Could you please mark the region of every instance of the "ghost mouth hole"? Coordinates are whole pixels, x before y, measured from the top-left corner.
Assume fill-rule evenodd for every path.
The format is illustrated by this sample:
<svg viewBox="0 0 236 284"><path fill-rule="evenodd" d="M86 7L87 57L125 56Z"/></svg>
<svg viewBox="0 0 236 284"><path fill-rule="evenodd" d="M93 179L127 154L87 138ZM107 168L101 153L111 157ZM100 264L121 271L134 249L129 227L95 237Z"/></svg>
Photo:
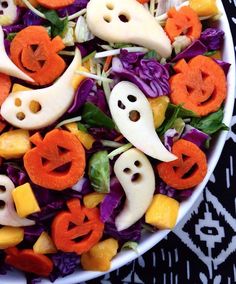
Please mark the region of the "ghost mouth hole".
<svg viewBox="0 0 236 284"><path fill-rule="evenodd" d="M16 115L17 119L21 121L23 121L25 118L25 114L22 112L18 112Z"/></svg>
<svg viewBox="0 0 236 284"><path fill-rule="evenodd" d="M4 9L8 8L8 2L7 1L3 1L1 4L2 8Z"/></svg>
<svg viewBox="0 0 236 284"><path fill-rule="evenodd" d="M118 16L121 22L126 23L130 21L130 16L126 14L123 13Z"/></svg>
<svg viewBox="0 0 236 284"><path fill-rule="evenodd" d="M136 183L141 181L142 177L140 173L136 173L132 176L131 181L134 183Z"/></svg>
<svg viewBox="0 0 236 284"><path fill-rule="evenodd" d="M140 114L137 110L133 110L129 112L129 119L134 122L137 122L140 118Z"/></svg>
<svg viewBox="0 0 236 284"><path fill-rule="evenodd" d="M29 108L31 112L35 114L39 112L42 108L41 104L38 102L34 100L32 100L29 105Z"/></svg>
<svg viewBox="0 0 236 284"><path fill-rule="evenodd" d="M1 200L0 201L0 210L4 209L5 205L6 205L5 201Z"/></svg>

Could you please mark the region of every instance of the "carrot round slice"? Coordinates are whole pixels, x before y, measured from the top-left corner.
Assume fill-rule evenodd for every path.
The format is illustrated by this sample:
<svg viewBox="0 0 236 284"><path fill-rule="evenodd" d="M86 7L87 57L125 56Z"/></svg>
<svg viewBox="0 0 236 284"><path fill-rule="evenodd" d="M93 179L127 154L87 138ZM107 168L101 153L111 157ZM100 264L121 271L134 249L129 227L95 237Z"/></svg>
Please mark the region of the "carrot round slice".
<svg viewBox="0 0 236 284"><path fill-rule="evenodd" d="M8 96L10 92L11 86L11 81L9 76L5 74L1 73L0 74L0 106L2 105L5 100Z"/></svg>
<svg viewBox="0 0 236 284"><path fill-rule="evenodd" d="M167 34L172 42L176 39L174 38L183 34L186 35L192 39L197 39L199 38L201 34L202 26L197 14L193 9L187 6L183 6L185 7L181 7L178 11L174 8L169 9L168 14L168 18L166 23L165 30Z"/></svg>
<svg viewBox="0 0 236 284"><path fill-rule="evenodd" d="M74 0L49 0L51 1L45 0L37 0L37 1L40 5L49 9L58 9L63 8L74 3L76 1Z"/></svg>
<svg viewBox="0 0 236 284"><path fill-rule="evenodd" d="M41 26L30 26L18 32L11 44L10 50L11 54L11 58L16 65L24 72L35 80L34 84L41 85L46 85L51 83L61 75L64 70L66 66L64 60L56 53L65 47L61 38L58 36L51 40L45 28Z"/></svg>
<svg viewBox="0 0 236 284"><path fill-rule="evenodd" d="M14 247L6 250L5 250L7 254L5 261L8 264L22 271L33 273L37 275L47 277L52 272L53 268L53 263L47 256L39 254L34 253L34 251L30 249L25 249L21 251L19 250L15 247Z"/></svg>
<svg viewBox="0 0 236 284"><path fill-rule="evenodd" d="M172 153L176 155L178 158L177 160L170 162L163 162L157 165L157 170L160 177L166 184L176 189L181 190L191 188L199 184L204 178L207 172L207 163L206 156L202 150L197 146L194 143L181 139L174 143L172 150Z"/></svg>
<svg viewBox="0 0 236 284"><path fill-rule="evenodd" d="M217 111L221 106L226 97L227 91L226 82L226 77L222 69L214 60L210 58L205 56L200 55L193 58L188 63L183 59L178 62L174 67L174 69L178 74L173 75L170 79L171 94L170 96L172 103L177 104L183 104L185 108L189 109L196 113L200 116L204 116L210 113Z"/></svg>
<svg viewBox="0 0 236 284"><path fill-rule="evenodd" d="M85 168L85 152L82 145L75 135L63 130L55 129L46 134L45 138L43 140L39 133L34 134L29 140L37 146L27 152L24 157L24 166L32 182L45 188L61 191L72 186L83 176Z"/></svg>

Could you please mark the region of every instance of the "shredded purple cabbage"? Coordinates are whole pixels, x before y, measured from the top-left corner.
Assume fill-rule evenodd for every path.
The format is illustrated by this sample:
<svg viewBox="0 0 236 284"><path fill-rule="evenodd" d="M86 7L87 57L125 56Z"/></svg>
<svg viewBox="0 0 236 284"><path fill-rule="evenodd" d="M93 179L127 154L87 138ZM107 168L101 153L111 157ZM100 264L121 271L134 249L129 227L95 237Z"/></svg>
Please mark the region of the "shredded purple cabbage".
<svg viewBox="0 0 236 284"><path fill-rule="evenodd" d="M201 55L207 52L208 50L206 46L200 40L196 40L184 50L174 57L174 59L172 59L172 62L175 62L181 59L189 60L190 59L196 56Z"/></svg>
<svg viewBox="0 0 236 284"><path fill-rule="evenodd" d="M195 144L199 147L203 149L206 142L210 137L209 135L189 125L187 125L186 124L184 133L182 134L182 138Z"/></svg>
<svg viewBox="0 0 236 284"><path fill-rule="evenodd" d="M5 163L4 166L7 176L11 179L15 186L18 186L23 184L27 182L28 180L27 173L26 175L25 171L15 164L13 163Z"/></svg>
<svg viewBox="0 0 236 284"><path fill-rule="evenodd" d="M35 25L41 25L45 24L46 20L45 20L37 15L33 12L31 10L27 10L23 17L22 16L23 24L25 27Z"/></svg>
<svg viewBox="0 0 236 284"><path fill-rule="evenodd" d="M73 14L87 7L87 5L89 1L90 0L75 0L74 3L64 8L58 9L57 11L59 16L61 17L65 17L69 15Z"/></svg>
<svg viewBox="0 0 236 284"><path fill-rule="evenodd" d="M73 273L78 267L80 263L80 256L79 256L75 253L69 253L59 252L55 254L51 256L51 258L54 264L54 269L50 277L50 279L52 282L56 280L59 277L64 277L68 275Z"/></svg>
<svg viewBox="0 0 236 284"><path fill-rule="evenodd" d="M5 35L8 35L10 33L16 33L20 31L25 28L25 25L21 24L14 24L12 25L4 26L2 27Z"/></svg>
<svg viewBox="0 0 236 284"><path fill-rule="evenodd" d="M207 28L207 29L203 31L200 37L200 41L209 49L207 50L217 50L221 49L224 39L224 31L218 28Z"/></svg>
<svg viewBox="0 0 236 284"><path fill-rule="evenodd" d="M223 70L226 76L227 76L230 68L231 64L227 62L215 59L215 60L220 66Z"/></svg>
<svg viewBox="0 0 236 284"><path fill-rule="evenodd" d="M110 185L110 193L106 195L106 196L100 205L100 214L101 220L105 223L110 217L115 209L116 208L117 208L120 203L123 196L124 196L124 192L121 185L117 179L118 178L113 177L111 180Z"/></svg>
<svg viewBox="0 0 236 284"><path fill-rule="evenodd" d="M30 244L32 245L36 242L39 237L45 230L44 226L37 224L33 226L24 227L24 241L28 243L26 244Z"/></svg>
<svg viewBox="0 0 236 284"><path fill-rule="evenodd" d="M91 79L85 79L79 86L75 94L73 103L67 112L69 114L75 113L84 105L88 98L89 94L94 86L94 81Z"/></svg>
<svg viewBox="0 0 236 284"><path fill-rule="evenodd" d="M174 129L169 129L165 132L164 137L164 144L167 149L167 150L171 151L172 149L173 143L174 145L175 137L176 139L179 135L179 133L173 128Z"/></svg>

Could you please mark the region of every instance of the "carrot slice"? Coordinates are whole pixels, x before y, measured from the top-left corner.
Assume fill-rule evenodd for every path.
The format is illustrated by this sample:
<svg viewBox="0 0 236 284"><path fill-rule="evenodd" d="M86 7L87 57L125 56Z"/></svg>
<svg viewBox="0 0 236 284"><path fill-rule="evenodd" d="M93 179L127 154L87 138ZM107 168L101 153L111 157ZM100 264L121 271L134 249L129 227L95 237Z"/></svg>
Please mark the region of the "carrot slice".
<svg viewBox="0 0 236 284"><path fill-rule="evenodd" d="M34 253L34 251L30 249L19 250L15 247L4 250L7 254L5 261L8 264L22 271L33 273L37 275L47 277L52 272L53 268L53 263L47 256L39 254Z"/></svg>
<svg viewBox="0 0 236 284"><path fill-rule="evenodd" d="M151 1L149 0L137 0L138 2L142 4L149 3Z"/></svg>
<svg viewBox="0 0 236 284"><path fill-rule="evenodd" d="M65 252L74 252L80 255L81 254L88 251L92 247L100 240L103 234L104 224L100 220L99 208L88 208L81 206L79 199L72 199L67 202L67 204L69 211L64 211L59 213L54 219L52 225L52 237L57 248ZM70 228L71 223L74 225ZM80 240L77 239L80 237Z"/></svg>
<svg viewBox="0 0 236 284"><path fill-rule="evenodd" d="M1 73L0 74L0 106L2 105L5 100L8 96L10 92L11 86L11 81L9 76L5 74Z"/></svg>
<svg viewBox="0 0 236 284"><path fill-rule="evenodd" d="M10 50L11 54L11 58L16 65L24 72L34 79L36 81L32 84L41 85L46 85L51 83L61 75L64 70L66 66L64 60L56 53L65 47L62 39L58 36L51 40L45 28L41 26L30 26L18 32L11 44Z"/></svg>
<svg viewBox="0 0 236 284"><path fill-rule="evenodd" d="M85 168L85 152L82 145L75 135L67 131L55 129L46 134L43 140L39 133L34 134L29 140L37 146L27 152L24 157L24 165L27 172L32 181L36 184L49 189L61 191L72 186L83 176Z"/></svg>
<svg viewBox="0 0 236 284"><path fill-rule="evenodd" d="M105 61L103 69L103 72L109 71L108 70L111 64L113 56L108 56Z"/></svg>
<svg viewBox="0 0 236 284"><path fill-rule="evenodd" d="M40 5L49 9L58 9L63 8L74 3L76 1L74 0L49 0L51 1L45 0L37 0L37 1Z"/></svg>
<svg viewBox="0 0 236 284"><path fill-rule="evenodd" d="M190 60L188 63L183 59L178 62L174 67L174 69L178 74L173 75L170 79L171 92L170 96L172 103L177 104L184 104L184 107L196 113L200 116L204 116L210 113L217 111L221 106L226 97L227 90L226 83L226 77L222 69L214 60L210 58L205 56L199 55Z"/></svg>
<svg viewBox="0 0 236 284"><path fill-rule="evenodd" d="M176 155L178 159L171 162L163 162L158 164L156 168L161 179L168 185L176 189L181 190L191 188L199 184L204 178L207 172L207 162L205 153L197 146L194 143L181 139L174 143L172 150L172 153Z"/></svg>
<svg viewBox="0 0 236 284"><path fill-rule="evenodd" d="M166 23L165 30L167 34L172 42L176 39L174 38L182 34L184 34L194 40L199 38L201 34L202 26L197 14L193 9L187 6L183 6L185 7L181 7L178 11L174 8L169 9L168 14L168 18Z"/></svg>

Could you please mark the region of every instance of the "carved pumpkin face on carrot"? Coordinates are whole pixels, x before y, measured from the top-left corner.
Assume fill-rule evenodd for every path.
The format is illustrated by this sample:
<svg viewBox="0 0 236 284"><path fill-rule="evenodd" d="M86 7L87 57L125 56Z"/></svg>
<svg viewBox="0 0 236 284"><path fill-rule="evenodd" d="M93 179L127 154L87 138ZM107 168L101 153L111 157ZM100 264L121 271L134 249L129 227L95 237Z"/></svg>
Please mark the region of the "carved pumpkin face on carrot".
<svg viewBox="0 0 236 284"><path fill-rule="evenodd" d="M62 39L58 36L51 40L45 28L41 26L29 26L18 33L12 41L10 50L11 56L12 61L24 72L28 75L35 80L34 84L43 86L51 83L62 74L66 66L64 60L56 53L65 48Z"/></svg>

